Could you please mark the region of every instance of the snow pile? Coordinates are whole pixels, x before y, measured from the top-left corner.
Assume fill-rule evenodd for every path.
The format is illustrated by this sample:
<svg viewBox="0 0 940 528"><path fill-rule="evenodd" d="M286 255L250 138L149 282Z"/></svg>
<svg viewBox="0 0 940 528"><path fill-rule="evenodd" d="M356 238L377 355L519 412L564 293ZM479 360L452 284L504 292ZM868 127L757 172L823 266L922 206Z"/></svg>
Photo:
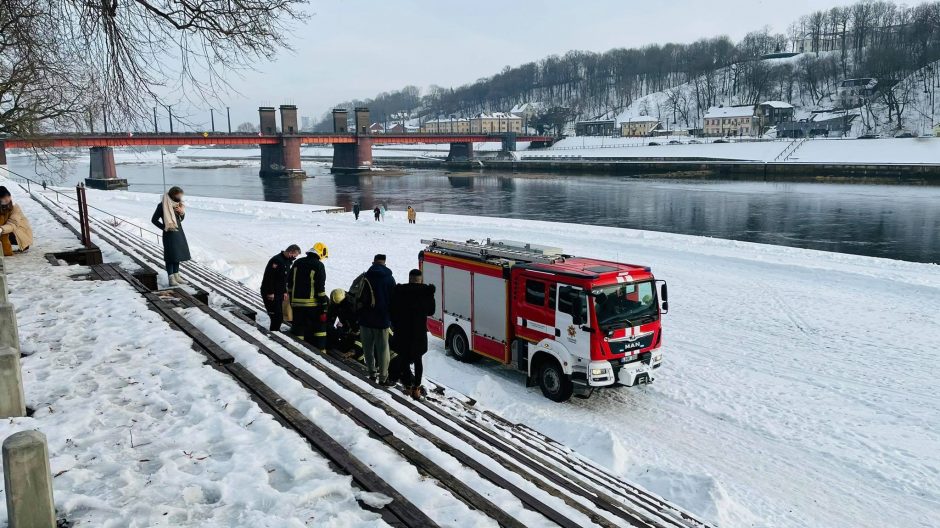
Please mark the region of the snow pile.
<svg viewBox="0 0 940 528"><path fill-rule="evenodd" d="M669 281L672 310L664 319L665 364L652 385L597 393L590 399L559 405L544 399L536 388L525 388L522 374L487 363L464 365L444 355L442 342L433 340L424 371L510 420L526 423L659 494L724 527L751 526L800 527L863 526L934 527L940 523L940 433L933 424L940 423L935 387L940 361L935 353L940 345L940 266L673 234L558 223L418 213L418 224L409 226L402 211L389 211L386 223L350 215L310 214L309 206L224 200L224 211L191 206L186 228L195 256L212 255L215 268L231 272L256 288L267 258L293 242L305 247L322 240L330 247L327 288L345 287L368 266L374 253L386 253L395 276L401 281L416 264L421 238L503 238L561 247L574 254L651 265L658 278ZM156 202L126 193L89 191L89 201L133 219L148 219Z"/></svg>
<svg viewBox="0 0 940 528"><path fill-rule="evenodd" d="M30 253L6 259L7 275L18 317L27 405L35 409L33 417L0 421L0 439L20 430L38 429L48 436L57 510L77 526L128 527L161 526L229 526L276 527L384 525L378 515L360 508L357 497L348 476L339 475L297 435L287 431L261 410L233 380L207 366L184 335L174 331L124 282L72 281L84 268L49 266L42 253L76 247L75 238L13 184L0 178L0 183L10 188L32 222L38 240ZM5 501L0 497L0 526L6 522Z"/></svg>

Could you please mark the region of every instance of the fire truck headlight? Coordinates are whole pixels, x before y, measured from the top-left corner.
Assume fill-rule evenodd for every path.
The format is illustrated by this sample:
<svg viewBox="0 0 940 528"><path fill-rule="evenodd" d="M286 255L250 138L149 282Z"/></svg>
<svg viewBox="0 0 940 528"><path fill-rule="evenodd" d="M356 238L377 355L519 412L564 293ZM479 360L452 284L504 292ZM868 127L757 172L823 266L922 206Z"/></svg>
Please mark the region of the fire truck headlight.
<svg viewBox="0 0 940 528"><path fill-rule="evenodd" d="M663 357L662 353L661 353L654 355L652 359L652 363L658 363L662 361Z"/></svg>
<svg viewBox="0 0 940 528"><path fill-rule="evenodd" d="M591 370L591 374L594 376L599 376L605 374L605 369L601 369L595 368Z"/></svg>

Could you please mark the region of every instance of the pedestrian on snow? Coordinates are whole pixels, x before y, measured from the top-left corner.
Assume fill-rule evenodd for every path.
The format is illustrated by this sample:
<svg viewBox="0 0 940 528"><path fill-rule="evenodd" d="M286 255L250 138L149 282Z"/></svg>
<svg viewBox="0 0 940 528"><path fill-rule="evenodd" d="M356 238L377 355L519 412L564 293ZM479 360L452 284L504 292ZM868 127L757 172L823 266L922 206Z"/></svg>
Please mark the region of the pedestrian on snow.
<svg viewBox="0 0 940 528"><path fill-rule="evenodd" d="M42 180L42 186L44 191L47 190L47 184L45 180Z"/></svg>
<svg viewBox="0 0 940 528"><path fill-rule="evenodd" d="M328 251L325 244L319 242L307 251L306 256L295 261L289 274L287 284L293 315L293 332L312 345L323 350L326 345L326 325L328 302L325 290L326 272L322 261L328 258Z"/></svg>
<svg viewBox="0 0 940 528"><path fill-rule="evenodd" d="M366 273L365 277L371 290L372 301L368 306L364 306L359 316L363 349L369 376L372 381L379 381L382 385L390 386L388 378L389 350L388 342L391 323L390 318L390 302L395 283L391 270L385 266L386 259L385 255L379 254L374 257L373 264Z"/></svg>
<svg viewBox="0 0 940 528"><path fill-rule="evenodd" d="M300 247L295 244L280 252L269 260L264 272L260 289L266 311L270 318L269 330L279 332L284 321L285 305L290 310L290 301L287 288L287 280L293 262L301 253ZM292 321L292 316L287 318Z"/></svg>
<svg viewBox="0 0 940 528"><path fill-rule="evenodd" d="M380 211L381 221L385 221L385 216L387 209L384 203L383 203L379 205Z"/></svg>
<svg viewBox="0 0 940 528"><path fill-rule="evenodd" d="M182 223L185 217L185 208L183 201L184 192L179 186L173 186L163 197L162 201L157 207L151 219L153 225L162 230L162 239L164 250L164 259L170 287L189 284L180 277L180 263L191 259L188 243L182 227Z"/></svg>
<svg viewBox="0 0 940 528"><path fill-rule="evenodd" d="M415 224L416 222L416 213L415 209L411 206L408 206L407 211L407 217L409 224Z"/></svg>
<svg viewBox="0 0 940 528"><path fill-rule="evenodd" d="M13 245L17 245L17 252L26 252L33 243L33 236L31 226L19 205L13 203L12 196L6 187L0 185L0 243L3 255L8 257L14 255Z"/></svg>
<svg viewBox="0 0 940 528"><path fill-rule="evenodd" d="M373 210L374 217L374 221L378 222L380 219L381 211L380 209L377 205Z"/></svg>
<svg viewBox="0 0 940 528"><path fill-rule="evenodd" d="M360 203L357 201L353 203L352 210L356 221L358 221L359 216L361 208Z"/></svg>
<svg viewBox="0 0 940 528"><path fill-rule="evenodd" d="M409 274L409 283L395 286L392 297L391 308L391 319L393 331L392 346L397 355L396 362L398 370L393 376L401 380L407 394L416 399L421 398L421 381L423 373L422 357L428 350L427 318L434 315L436 310L435 296L435 286L424 284L421 269L412 269ZM413 364L415 373L410 372Z"/></svg>

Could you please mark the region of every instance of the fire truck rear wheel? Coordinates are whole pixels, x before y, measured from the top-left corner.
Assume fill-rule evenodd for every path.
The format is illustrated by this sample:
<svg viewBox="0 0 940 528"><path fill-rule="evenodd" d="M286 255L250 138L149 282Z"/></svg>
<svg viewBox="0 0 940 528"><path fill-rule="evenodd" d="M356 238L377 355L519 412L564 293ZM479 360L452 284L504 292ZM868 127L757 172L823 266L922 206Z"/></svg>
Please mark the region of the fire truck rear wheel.
<svg viewBox="0 0 940 528"><path fill-rule="evenodd" d="M454 326L449 332L448 347L454 357L460 361L470 363L478 361L481 358L471 350L469 342L465 333L460 327Z"/></svg>
<svg viewBox="0 0 940 528"><path fill-rule="evenodd" d="M538 381L543 394L545 397L556 402L563 402L568 400L572 396L573 390L573 385L569 376L564 373L561 366L555 358L547 358L540 363L538 373Z"/></svg>

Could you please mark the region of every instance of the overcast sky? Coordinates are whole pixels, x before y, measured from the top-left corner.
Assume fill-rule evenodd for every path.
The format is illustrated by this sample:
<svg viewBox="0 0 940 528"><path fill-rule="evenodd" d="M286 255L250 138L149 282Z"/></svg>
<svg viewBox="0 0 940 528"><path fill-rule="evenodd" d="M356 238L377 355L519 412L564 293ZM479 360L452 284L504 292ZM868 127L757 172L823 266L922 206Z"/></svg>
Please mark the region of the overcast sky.
<svg viewBox="0 0 940 528"><path fill-rule="evenodd" d="M291 37L295 51L282 53L276 62L259 64L257 72L230 79L240 94L231 96L233 126L244 121L256 122L258 105L298 104L300 115L319 116L335 103L355 98L366 98L411 84L424 88L430 85L457 86L497 72L507 65L512 66L573 50L605 51L617 47L635 47L652 43L683 42L724 34L737 41L748 32L767 25L781 33L800 15L838 5L850 5L854 0L549 0L540 1L486 0L459 3L446 0L311 0L309 10L315 15Z"/></svg>

